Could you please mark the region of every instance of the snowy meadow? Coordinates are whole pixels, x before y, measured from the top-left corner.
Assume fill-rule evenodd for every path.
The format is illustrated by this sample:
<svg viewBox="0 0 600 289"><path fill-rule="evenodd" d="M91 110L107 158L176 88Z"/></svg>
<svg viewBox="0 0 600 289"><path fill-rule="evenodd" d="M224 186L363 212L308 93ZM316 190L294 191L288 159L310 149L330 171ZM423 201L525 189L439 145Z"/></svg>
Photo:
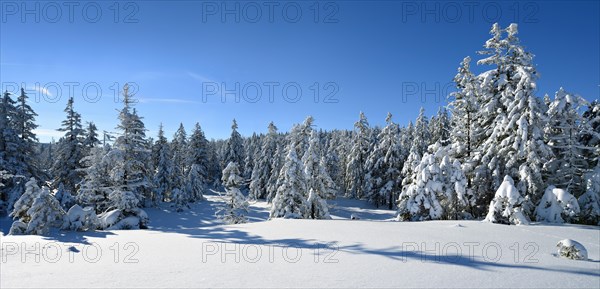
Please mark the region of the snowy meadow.
<svg viewBox="0 0 600 289"><path fill-rule="evenodd" d="M0 104L0 288L196 288L201 287L282 288L384 288L600 288L600 101L586 99L567 88L556 87L553 95L539 95L537 89L538 73L533 54L521 43L518 24L493 24L488 35L472 35L481 38L482 50L455 61L459 68L453 77L454 89L431 118L422 107L416 119L405 124L396 122L392 113L376 116L385 120L385 125L371 125L365 113L357 111L353 129L323 129L312 115L285 130L270 121L266 132L242 136L234 118L228 139L209 139L199 121L189 130L182 122L172 136L160 125L155 136L149 133L135 87L129 83L120 88L120 100L114 132L99 129L92 118L79 113L76 98L70 97L65 105L59 140L48 143L38 141L36 114L26 88L3 92Z"/></svg>

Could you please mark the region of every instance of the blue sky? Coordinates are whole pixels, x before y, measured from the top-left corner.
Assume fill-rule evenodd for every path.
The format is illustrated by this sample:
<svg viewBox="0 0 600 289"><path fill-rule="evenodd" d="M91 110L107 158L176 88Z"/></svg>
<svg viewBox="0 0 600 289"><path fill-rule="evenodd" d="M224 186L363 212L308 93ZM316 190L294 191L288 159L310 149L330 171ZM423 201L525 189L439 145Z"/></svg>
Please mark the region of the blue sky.
<svg viewBox="0 0 600 289"><path fill-rule="evenodd" d="M598 1L483 2L343 1L252 2L246 1L125 1L115 5L113 1L79 2L78 6L60 1L34 1L20 2L2 1L0 15L0 81L4 90L23 84L29 91L40 127L39 137L43 142L61 135L55 131L64 117L63 109L72 88L76 107L86 121L94 121L100 129L114 131L119 104L113 94L126 82L135 82L138 112L144 117L149 136L155 136L159 123L163 122L168 136L172 135L181 121L189 131L198 121L209 138L228 138L233 117L238 120L240 133L247 136L254 132L265 132L271 120L283 131L310 115L314 115L318 129L351 129L360 111L364 111L372 125L382 125L389 110L397 123L406 124L416 117L422 105L431 116L444 104L459 63L468 55L476 60L493 22L499 22L502 28L513 22L519 23L519 33L523 46L536 55L535 62L541 75L537 95L552 94L561 86L590 100L598 99L600 90L600 6ZM477 73L489 67L474 67ZM258 88L263 93L257 100Z"/></svg>

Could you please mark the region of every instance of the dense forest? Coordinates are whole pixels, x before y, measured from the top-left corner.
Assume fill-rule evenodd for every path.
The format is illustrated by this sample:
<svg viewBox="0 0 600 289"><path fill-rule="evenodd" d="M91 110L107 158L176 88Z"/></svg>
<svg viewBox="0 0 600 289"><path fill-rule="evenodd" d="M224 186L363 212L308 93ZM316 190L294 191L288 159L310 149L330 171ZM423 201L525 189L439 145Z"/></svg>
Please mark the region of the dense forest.
<svg viewBox="0 0 600 289"><path fill-rule="evenodd" d="M189 203L203 201L206 190L225 190L228 201L216 216L230 223L244 223L248 199L264 199L271 203L270 218L329 218L327 200L339 197L365 199L377 206L397 211L398 221L414 221L460 219L478 219L507 224L525 224L531 221L600 225L600 101L589 102L581 96L561 88L552 96L536 96L537 73L532 54L520 44L516 23L504 28L495 23L476 63L487 70L477 75L471 71L472 57L463 58L454 79L457 91L448 96L448 104L430 118L421 110L416 120L404 126L395 123L392 114L385 116L385 127L371 126L363 113L359 114L353 130L319 130L310 116L287 132L280 132L274 123L269 124L267 134L239 135L237 122L233 120L230 137L225 140L208 140L199 123L188 132L182 124L169 140L160 126L158 136L148 136L141 112L137 111L127 85L123 88L123 106L118 115L118 135L101 137L93 122L84 122L72 98L67 101L64 120L59 130L65 135L54 144L40 144L35 136L36 116L23 89L19 95L3 92L0 108L0 213L14 218L10 234L46 234L52 227L68 230L125 229L145 228L150 221L143 208L170 204L178 211L186 210Z"/></svg>

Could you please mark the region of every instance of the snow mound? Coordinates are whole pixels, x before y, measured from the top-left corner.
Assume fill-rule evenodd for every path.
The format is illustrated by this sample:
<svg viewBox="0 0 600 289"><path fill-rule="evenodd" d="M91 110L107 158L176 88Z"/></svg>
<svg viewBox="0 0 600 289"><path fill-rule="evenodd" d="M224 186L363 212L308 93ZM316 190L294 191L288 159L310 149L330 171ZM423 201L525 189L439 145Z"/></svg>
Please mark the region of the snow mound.
<svg viewBox="0 0 600 289"><path fill-rule="evenodd" d="M570 259L577 260L588 260L588 253L585 247L580 243L576 241L569 239L564 239L559 241L557 245L558 251L559 256Z"/></svg>

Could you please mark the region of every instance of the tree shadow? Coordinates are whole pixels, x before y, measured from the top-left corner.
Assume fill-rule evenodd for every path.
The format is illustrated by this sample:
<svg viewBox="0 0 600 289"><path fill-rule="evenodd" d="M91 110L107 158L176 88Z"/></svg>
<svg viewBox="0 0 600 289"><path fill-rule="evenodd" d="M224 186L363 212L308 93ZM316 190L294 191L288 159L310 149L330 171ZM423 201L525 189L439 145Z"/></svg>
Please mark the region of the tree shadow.
<svg viewBox="0 0 600 289"><path fill-rule="evenodd" d="M575 269L566 267L556 268L551 268L547 266L537 266L536 263L520 264L516 263L510 264L484 260L480 257L472 256L464 256L461 254L454 255L432 254L418 250L403 250L399 247L392 247L381 249L370 249L361 244L345 246L339 248L340 251L355 254L364 254L377 255L381 256L405 263L410 262L435 263L449 265L456 265L486 271L495 271L495 269L510 268L517 269L546 271L589 276L600 277L600 271L592 269L588 270L580 268Z"/></svg>
<svg viewBox="0 0 600 289"><path fill-rule="evenodd" d="M110 231L77 231L79 232L57 230L53 230L50 235L44 236L40 236L45 240L60 242L65 243L75 243L83 245L92 245L93 242L89 242L89 238L107 238L107 236L116 235L116 234Z"/></svg>

